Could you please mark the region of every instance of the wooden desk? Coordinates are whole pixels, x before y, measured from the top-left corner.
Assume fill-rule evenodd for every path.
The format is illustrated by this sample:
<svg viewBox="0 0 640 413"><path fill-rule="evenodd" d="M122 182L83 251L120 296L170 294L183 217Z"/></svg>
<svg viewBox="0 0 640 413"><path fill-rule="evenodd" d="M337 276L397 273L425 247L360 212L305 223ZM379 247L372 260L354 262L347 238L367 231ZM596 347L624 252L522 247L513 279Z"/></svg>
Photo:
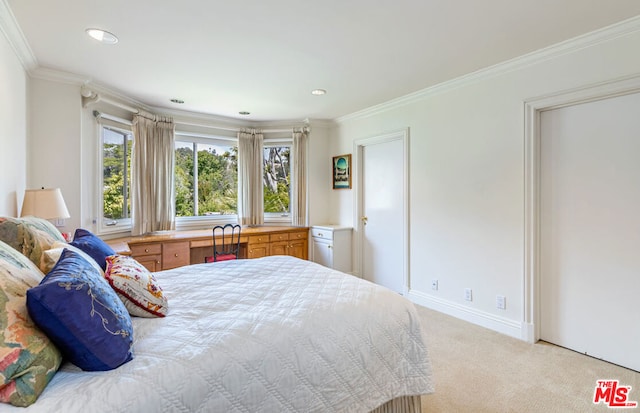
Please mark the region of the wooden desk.
<svg viewBox="0 0 640 413"><path fill-rule="evenodd" d="M130 255L151 271L159 271L186 265L204 262L204 257L213 255L213 249L212 229L205 230L177 231L166 231L142 236L121 238L105 241L120 255ZM308 260L308 227L273 226L260 226L258 227L241 227L240 248L239 258L256 258L272 255L289 255Z"/></svg>

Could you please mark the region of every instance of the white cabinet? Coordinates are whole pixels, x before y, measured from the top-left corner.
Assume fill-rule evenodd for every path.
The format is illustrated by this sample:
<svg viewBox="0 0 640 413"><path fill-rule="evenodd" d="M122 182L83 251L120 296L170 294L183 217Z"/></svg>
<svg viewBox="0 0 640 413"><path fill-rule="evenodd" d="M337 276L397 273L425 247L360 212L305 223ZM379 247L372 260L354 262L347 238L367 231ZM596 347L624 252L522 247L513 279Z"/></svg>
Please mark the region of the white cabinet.
<svg viewBox="0 0 640 413"><path fill-rule="evenodd" d="M313 262L348 273L352 272L352 228L333 225L320 225L311 227L311 257Z"/></svg>

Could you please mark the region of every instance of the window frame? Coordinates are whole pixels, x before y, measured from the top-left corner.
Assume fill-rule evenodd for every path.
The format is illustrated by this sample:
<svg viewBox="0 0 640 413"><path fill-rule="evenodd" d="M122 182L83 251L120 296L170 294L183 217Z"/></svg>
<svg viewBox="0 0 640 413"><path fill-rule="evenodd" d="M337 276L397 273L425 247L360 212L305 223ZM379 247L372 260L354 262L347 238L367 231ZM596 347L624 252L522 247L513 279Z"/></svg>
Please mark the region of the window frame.
<svg viewBox="0 0 640 413"><path fill-rule="evenodd" d="M290 200L289 205L289 211L286 213L268 213L263 210L263 214L265 223L291 223L292 219L291 212L291 186L293 183L293 176L291 168L293 164L293 140L290 138L273 138L269 139L265 138L263 141L263 148L276 147L288 147L290 152L289 159L289 175L290 177L289 186L290 184L289 193ZM262 163L264 163L264 150L263 155ZM263 204L264 206L264 199Z"/></svg>
<svg viewBox="0 0 640 413"><path fill-rule="evenodd" d="M107 220L104 215L104 133L105 129L125 135L131 135L131 145L133 145L133 133L131 128L131 124L116 122L106 122L102 118L98 125L98 133L99 137L98 154L98 168L99 168L97 189L98 195L98 213L95 222L97 229L97 233L101 235L103 234L107 235L125 232L131 232L132 226L132 222L131 217L114 220ZM125 150L125 158L130 166L131 158L127 159ZM129 184L130 182L131 177L129 177ZM127 192L130 194L130 190Z"/></svg>
<svg viewBox="0 0 640 413"><path fill-rule="evenodd" d="M238 222L237 209L235 214L204 216L175 217L176 226L176 230L199 229L206 227L210 227L217 224L233 222ZM181 131L175 131L175 142L210 145L219 142L227 142L237 146L238 142L237 138L233 138L219 135L213 135ZM194 176L197 180L197 156L194 150ZM196 203L198 195L197 184L194 184L194 206Z"/></svg>

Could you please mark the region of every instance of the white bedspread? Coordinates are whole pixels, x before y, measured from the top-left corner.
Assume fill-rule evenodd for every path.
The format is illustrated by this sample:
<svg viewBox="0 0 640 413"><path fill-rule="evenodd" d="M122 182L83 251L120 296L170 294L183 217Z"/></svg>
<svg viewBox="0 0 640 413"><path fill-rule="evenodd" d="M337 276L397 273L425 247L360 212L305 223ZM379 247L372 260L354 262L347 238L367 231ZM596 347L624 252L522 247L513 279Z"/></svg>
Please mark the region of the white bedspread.
<svg viewBox="0 0 640 413"><path fill-rule="evenodd" d="M0 411L41 412L134 412L366 412L395 397L430 393L433 389L424 333L413 304L395 293L373 284L310 262L282 256L273 256L260 259L201 264L155 273L169 300L169 316L158 319L134 318L134 359L116 370L105 372L84 372L66 362L35 404L25 409L2 405Z"/></svg>

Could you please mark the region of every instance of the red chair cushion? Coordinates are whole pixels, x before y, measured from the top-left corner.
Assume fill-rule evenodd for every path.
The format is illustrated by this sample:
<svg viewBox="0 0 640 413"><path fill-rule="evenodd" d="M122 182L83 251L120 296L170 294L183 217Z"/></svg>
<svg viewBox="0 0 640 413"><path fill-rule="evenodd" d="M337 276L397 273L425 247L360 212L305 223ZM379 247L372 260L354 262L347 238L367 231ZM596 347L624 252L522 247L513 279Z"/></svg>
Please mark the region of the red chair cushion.
<svg viewBox="0 0 640 413"><path fill-rule="evenodd" d="M235 254L221 254L219 255L218 255L216 260L215 261L213 256L209 256L205 257L205 263L211 263L219 261L233 260L237 258Z"/></svg>
<svg viewBox="0 0 640 413"><path fill-rule="evenodd" d="M220 261L233 260L237 259L236 255L234 254L221 254L216 257L216 261Z"/></svg>

